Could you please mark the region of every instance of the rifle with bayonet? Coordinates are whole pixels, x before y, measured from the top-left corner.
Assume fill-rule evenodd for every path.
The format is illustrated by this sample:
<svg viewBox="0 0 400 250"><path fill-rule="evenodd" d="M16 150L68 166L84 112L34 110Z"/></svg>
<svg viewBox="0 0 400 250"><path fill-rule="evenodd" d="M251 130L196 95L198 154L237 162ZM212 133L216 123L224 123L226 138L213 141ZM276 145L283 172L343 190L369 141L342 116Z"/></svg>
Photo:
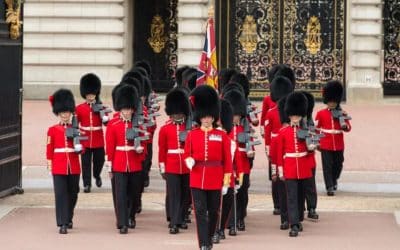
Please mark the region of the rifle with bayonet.
<svg viewBox="0 0 400 250"><path fill-rule="evenodd" d="M238 142L240 143L244 143L245 145L247 155L248 154L254 152L252 148L253 146L262 144L260 143L262 142L254 139L257 139L257 135L256 137L251 130L251 128L249 122L246 117L241 119L241 122L243 126L244 130L244 132L239 133L237 136Z"/></svg>
<svg viewBox="0 0 400 250"><path fill-rule="evenodd" d="M142 148L141 143L143 141L149 140L149 136L147 135L147 131L140 128L143 124L143 119L144 121L143 114L143 109L141 101L139 99L138 107L136 111L132 116L132 128L127 129L126 134L126 139L129 141L133 141L135 149L139 149Z"/></svg>
<svg viewBox="0 0 400 250"><path fill-rule="evenodd" d="M297 138L302 139L300 140L305 140L307 148L309 151L313 151L318 148L320 144L320 139L325 136L324 135L316 132L316 129L311 119L311 121L307 120L309 119L303 118L301 121L301 127L298 131L297 129Z"/></svg>
<svg viewBox="0 0 400 250"><path fill-rule="evenodd" d="M67 128L66 131L66 137L73 140L73 143L74 149L76 153L80 153L83 149L81 142L81 140L88 140L88 137L86 136L81 136L81 133L79 129L78 121L75 115L73 115L72 118L72 126Z"/></svg>
<svg viewBox="0 0 400 250"><path fill-rule="evenodd" d="M336 108L331 110L332 116L334 119L338 119L339 121L340 127L344 130L348 129L347 128L347 125L346 120L351 120L351 117L344 113L340 106L339 106Z"/></svg>
<svg viewBox="0 0 400 250"><path fill-rule="evenodd" d="M99 114L99 115L102 120L102 122L105 126L108 123L109 119L108 114L111 113L112 113L112 109L111 109L108 107L99 102L96 102L96 103L92 105L92 111L97 114Z"/></svg>
<svg viewBox="0 0 400 250"><path fill-rule="evenodd" d="M179 141L180 143L184 143L186 141L187 135L192 128L193 124L193 119L191 114L189 110L189 112L190 114L186 117L185 130L179 132Z"/></svg>
<svg viewBox="0 0 400 250"><path fill-rule="evenodd" d="M261 110L257 110L256 106L254 106L248 101L247 108L246 106L247 111L247 114L252 124L258 124L259 121L257 115L259 113L261 113Z"/></svg>

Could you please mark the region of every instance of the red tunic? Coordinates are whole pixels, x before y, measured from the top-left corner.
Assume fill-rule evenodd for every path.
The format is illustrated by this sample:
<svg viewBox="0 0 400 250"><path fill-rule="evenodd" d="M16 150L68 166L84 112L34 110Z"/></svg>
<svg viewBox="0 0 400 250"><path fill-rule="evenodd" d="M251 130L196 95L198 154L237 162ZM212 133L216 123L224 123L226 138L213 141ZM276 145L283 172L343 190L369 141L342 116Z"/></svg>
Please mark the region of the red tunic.
<svg viewBox="0 0 400 250"><path fill-rule="evenodd" d="M180 132L185 130L186 123L180 124L176 124L169 122L161 127L159 133L158 146L159 144L159 162L160 166L164 165L166 173L177 174L188 174L189 170L184 162L183 154L184 150L184 144L179 142L179 136Z"/></svg>
<svg viewBox="0 0 400 250"><path fill-rule="evenodd" d="M269 95L264 97L262 105L262 109L260 123L261 121L261 126L265 126L265 123L267 112L276 105L275 102L272 101L270 96Z"/></svg>
<svg viewBox="0 0 400 250"><path fill-rule="evenodd" d="M196 128L189 132L185 144L185 148L184 159L191 157L196 161L190 173L190 187L206 190L220 190L223 185L224 173L232 173L231 142L227 135L224 131L213 129L209 131L204 131L200 128Z"/></svg>
<svg viewBox="0 0 400 250"><path fill-rule="evenodd" d="M80 126L81 136L87 136L89 140L82 140L82 145L86 148L100 148L104 147L104 135L102 126L102 122L101 118L99 114L93 112L91 107L86 101L76 107L76 115Z"/></svg>
<svg viewBox="0 0 400 250"><path fill-rule="evenodd" d="M66 128L72 125L65 126L58 124L49 128L47 134L47 145L46 154L47 160L51 161L52 170L52 174L55 175L81 174L81 170L78 153L74 152L73 140L66 137Z"/></svg>
<svg viewBox="0 0 400 250"><path fill-rule="evenodd" d="M134 148L134 142L126 140L126 130L132 128L132 123L122 121L121 118L115 118L110 120L107 126L106 135L106 150L107 160L111 162L112 170L114 172L136 172L142 170L142 165L141 163L144 159L144 153L137 153Z"/></svg>
<svg viewBox="0 0 400 250"><path fill-rule="evenodd" d="M317 113L315 120L316 120L316 127L325 135L320 140L320 149L324 150L339 151L344 150L344 143L343 132L349 132L351 129L350 121L346 120L346 124L348 125L348 130L343 130L340 126L339 120L332 117L331 111L328 108L321 110Z"/></svg>
<svg viewBox="0 0 400 250"><path fill-rule="evenodd" d="M277 163L278 169L283 169L283 175L285 179L304 179L312 177L312 173L311 170L313 166L312 162L308 156L309 152L307 151L306 142L303 140L298 140L297 133L298 127L287 126L281 129L278 136L277 141Z"/></svg>
<svg viewBox="0 0 400 250"><path fill-rule="evenodd" d="M249 160L247 156L246 148L244 143L238 143L238 140L237 135L240 133L244 132L244 129L242 125L235 125L229 134L229 137L236 142L237 148L236 148L234 157L233 162L237 169L236 171L239 176L240 173L249 174L250 174L250 164Z"/></svg>

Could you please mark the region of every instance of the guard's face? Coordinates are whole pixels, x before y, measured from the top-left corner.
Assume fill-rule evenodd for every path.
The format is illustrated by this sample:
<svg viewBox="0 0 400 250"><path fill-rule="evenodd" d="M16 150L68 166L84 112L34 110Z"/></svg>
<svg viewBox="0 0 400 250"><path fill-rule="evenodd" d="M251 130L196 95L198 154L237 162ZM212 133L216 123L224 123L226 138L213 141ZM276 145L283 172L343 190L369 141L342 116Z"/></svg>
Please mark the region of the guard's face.
<svg viewBox="0 0 400 250"><path fill-rule="evenodd" d="M239 124L240 122L241 116L237 115L234 115L233 118L233 123L235 124Z"/></svg>
<svg viewBox="0 0 400 250"><path fill-rule="evenodd" d="M89 102L94 102L96 97L97 96L93 94L90 94L86 95L86 101Z"/></svg>
<svg viewBox="0 0 400 250"><path fill-rule="evenodd" d="M133 109L132 109L125 108L121 109L121 114L125 119L129 119L131 118L133 113Z"/></svg>
<svg viewBox="0 0 400 250"><path fill-rule="evenodd" d="M201 125L202 126L208 128L212 127L212 124L214 120L214 118L210 116L205 116L207 117L204 117L200 119Z"/></svg>
<svg viewBox="0 0 400 250"><path fill-rule="evenodd" d="M327 102L327 105L329 109L335 109L337 106L338 105L337 102L329 101L331 102Z"/></svg>
<svg viewBox="0 0 400 250"><path fill-rule="evenodd" d="M297 115L293 115L295 116L289 116L289 117L291 124L297 124L297 125L299 124L302 117Z"/></svg>
<svg viewBox="0 0 400 250"><path fill-rule="evenodd" d="M183 114L172 114L171 117L174 121L182 121L185 117L185 115Z"/></svg>
<svg viewBox="0 0 400 250"><path fill-rule="evenodd" d="M70 121L72 114L70 111L63 111L65 112L61 112L58 114L58 118L59 117L61 122L66 123L68 123Z"/></svg>

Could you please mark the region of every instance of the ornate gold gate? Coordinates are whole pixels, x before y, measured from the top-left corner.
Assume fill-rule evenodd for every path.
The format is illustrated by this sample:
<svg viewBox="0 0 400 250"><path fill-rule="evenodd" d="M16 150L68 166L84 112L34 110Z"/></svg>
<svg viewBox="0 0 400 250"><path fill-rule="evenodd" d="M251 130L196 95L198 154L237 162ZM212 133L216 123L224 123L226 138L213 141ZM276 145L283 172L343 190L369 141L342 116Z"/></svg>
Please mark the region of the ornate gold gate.
<svg viewBox="0 0 400 250"><path fill-rule="evenodd" d="M216 0L217 29L219 60L219 68L234 67L247 75L251 82L251 97L263 97L269 88L268 71L274 65L280 63L290 64L296 73L297 89L304 89L313 93L316 97L320 96L321 88L323 84L332 79L337 79L344 82L345 34L345 0L311 0L307 1L301 0L238 0L230 1Z"/></svg>

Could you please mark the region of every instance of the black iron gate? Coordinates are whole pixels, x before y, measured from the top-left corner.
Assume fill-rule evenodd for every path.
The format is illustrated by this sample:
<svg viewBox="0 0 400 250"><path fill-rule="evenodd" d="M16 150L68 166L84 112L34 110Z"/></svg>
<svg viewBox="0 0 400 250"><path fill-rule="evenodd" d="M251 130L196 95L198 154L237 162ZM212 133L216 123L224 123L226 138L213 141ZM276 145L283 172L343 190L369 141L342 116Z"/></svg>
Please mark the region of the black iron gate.
<svg viewBox="0 0 400 250"><path fill-rule="evenodd" d="M322 85L333 78L345 82L345 0L327 0L249 0L216 0L216 31L219 43L217 44L218 48L219 68L234 67L247 75L251 83L251 97L263 97L268 89L268 71L274 64L281 63L290 64L296 74L297 88L309 91L320 98Z"/></svg>
<svg viewBox="0 0 400 250"><path fill-rule="evenodd" d="M22 30L18 19L22 16L22 9L19 5L19 1L2 1L0 4L0 95L0 197L11 193L22 192L21 185L21 163L21 132L22 98L22 35L18 35L18 31L22 34Z"/></svg>
<svg viewBox="0 0 400 250"><path fill-rule="evenodd" d="M400 0L393 0L389 1L384 1L384 68L384 78L383 87L385 95L400 95Z"/></svg>
<svg viewBox="0 0 400 250"><path fill-rule="evenodd" d="M177 0L146 0L144 1L134 1L134 30L133 35L134 61L142 60L146 60L152 65L152 78L153 88L157 91L167 91L173 86L174 82L173 80L177 63Z"/></svg>

